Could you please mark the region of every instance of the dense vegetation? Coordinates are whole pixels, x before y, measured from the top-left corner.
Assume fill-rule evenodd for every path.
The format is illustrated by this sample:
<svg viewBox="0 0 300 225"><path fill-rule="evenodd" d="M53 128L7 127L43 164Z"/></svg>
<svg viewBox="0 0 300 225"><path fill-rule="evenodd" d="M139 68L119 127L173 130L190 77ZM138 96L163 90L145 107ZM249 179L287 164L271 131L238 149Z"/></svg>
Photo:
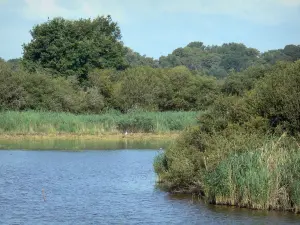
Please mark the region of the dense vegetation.
<svg viewBox="0 0 300 225"><path fill-rule="evenodd" d="M204 109L213 102L219 91L218 85L213 77L206 76L195 74L184 67L179 67L167 69L156 69L149 67L142 67L130 68L121 71L113 70L92 70L85 81L86 85L82 86L76 79L57 76L51 77L47 71L34 72L30 73L21 69L13 70L8 63L0 62L0 108L3 110L47 110L61 112L84 113L100 113L108 109L115 109L123 112L127 112L132 110L141 109L152 111L189 110L200 110Z"/></svg>
<svg viewBox="0 0 300 225"><path fill-rule="evenodd" d="M253 66L266 65L270 65L274 64L278 61L295 61L300 58L300 46L292 45L287 45L284 49L272 50L261 54L257 49L247 47L243 44L237 43L228 43L221 46L206 46L201 42L192 42L186 46L187 47L175 49L172 53L165 57L165 56L160 57L159 61L160 67L171 67L183 65L192 70L200 70L207 74L220 78L225 77L233 71L239 72Z"/></svg>
<svg viewBox="0 0 300 225"><path fill-rule="evenodd" d="M219 204L226 204L257 209L274 209L299 211L300 188L299 172L300 148L299 144L300 138L300 60L294 63L285 62L278 63L271 67L263 68L250 68L243 72L230 75L221 87L222 93L211 106L207 112L199 116L197 125L186 130L177 141L175 145L171 146L165 153L156 158L154 165L160 181L160 186L171 192L196 192L205 197L209 202Z"/></svg>
<svg viewBox="0 0 300 225"><path fill-rule="evenodd" d="M131 110L141 109L151 111L173 111L206 110L218 97L223 92L240 95L252 88L255 80L262 76L265 70L280 60L293 62L300 58L300 46L288 45L283 49L275 50L261 53L257 50L238 43L230 43L219 46L206 46L201 42L192 42L185 47L177 49L167 56L163 56L158 60L141 55L124 46L121 40L121 31L117 24L111 20L111 16L92 19L68 20L61 18L57 18L35 26L31 30L32 39L30 43L23 45L24 54L22 59L0 60L0 110L47 110L59 112L84 113L100 113L109 109L114 109L125 113Z"/></svg>
<svg viewBox="0 0 300 225"><path fill-rule="evenodd" d="M219 46L206 46L201 42L192 42L185 47L177 49L167 56L163 56L158 60L141 55L124 46L121 40L121 32L118 24L112 21L111 16L92 19L68 20L61 18L55 18L44 23L34 26L31 31L32 39L30 43L23 45L24 54L22 59L0 60L0 77L1 81L0 108L12 110L28 110L32 109L70 112L75 113L98 113L108 109L115 109L125 112L132 109L140 108L153 111L180 110L203 110L213 103L221 91L238 92L244 91L239 86L247 85L247 89L252 88L254 76L261 76L258 70L262 70L269 67L278 61L295 61L300 58L300 46L292 45L287 45L284 49L274 50L262 53L257 50L238 43L230 43ZM249 79L244 80L238 73L247 70ZM216 78L225 78L226 85L221 87L224 81ZM255 75L251 75L251 73L251 67Z"/></svg>

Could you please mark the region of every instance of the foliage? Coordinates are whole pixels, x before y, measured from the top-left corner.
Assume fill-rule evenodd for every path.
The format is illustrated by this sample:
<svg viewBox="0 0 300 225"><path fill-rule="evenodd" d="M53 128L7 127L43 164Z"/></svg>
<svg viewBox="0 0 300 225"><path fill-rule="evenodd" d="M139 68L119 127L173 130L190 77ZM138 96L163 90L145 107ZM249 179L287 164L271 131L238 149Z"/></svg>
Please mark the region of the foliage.
<svg viewBox="0 0 300 225"><path fill-rule="evenodd" d="M113 95L115 102L116 108L118 108L125 112L129 110L129 109L140 108L146 109L151 111L159 109L157 102L159 97L164 95L165 89L164 84L161 80L160 75L160 70L157 70L150 67L137 67L135 68L131 68L124 71L122 73L118 84L116 84Z"/></svg>
<svg viewBox="0 0 300 225"><path fill-rule="evenodd" d="M7 63L11 68L13 70L18 70L22 69L22 59L20 58L17 58L13 59L9 59L7 62Z"/></svg>
<svg viewBox="0 0 300 225"><path fill-rule="evenodd" d="M120 73L119 81L114 85L112 98L114 103L114 107L125 112L131 109L140 108L152 111L158 110L162 111L177 110L204 110L213 102L219 92L219 88L214 78L209 77L197 74L194 74L186 68L182 66L169 69L156 69L149 67L140 67L130 68Z"/></svg>
<svg viewBox="0 0 300 225"><path fill-rule="evenodd" d="M226 76L231 70L237 71L241 71L259 62L258 55L259 55L259 51L255 49L249 48L242 44L233 43L225 44L221 46L206 46L201 42L192 42L185 47L176 49L170 55L160 57L159 62L161 67L173 67L183 65L192 70L199 70L211 75L221 78Z"/></svg>
<svg viewBox="0 0 300 225"><path fill-rule="evenodd" d="M123 45L120 41L121 37L121 33L117 23L113 22L110 16L105 17L101 16L94 19L67 20L62 18L55 18L44 23L35 26L31 31L32 39L30 43L23 45L24 54L23 57L23 62L26 68L30 71L35 71L39 68L48 69L51 73L60 74L66 76L76 76L82 80L86 79L88 72L95 68L103 69L106 68L116 68L121 69L124 65L124 58L125 52Z"/></svg>
<svg viewBox="0 0 300 225"><path fill-rule="evenodd" d="M0 64L0 78L1 82L0 95L0 105L1 109L25 110L26 109L39 109L57 111L69 111L76 112L80 111L81 100L83 93L81 92L76 92L70 83L63 78L52 78L42 73L36 73L30 74L23 71L13 71L10 67L5 64Z"/></svg>
<svg viewBox="0 0 300 225"><path fill-rule="evenodd" d="M100 113L105 110L110 109L115 109L125 112L132 110L141 109L150 111L191 110L205 110L211 105L216 98L219 92L219 86L214 78L201 75L202 74L194 74L185 67L180 67L169 69L160 69L148 67L139 67L129 68L123 71L119 71L112 69L97 69L90 71L84 86L79 83L75 76L70 76L66 78L60 76L56 76L44 70L40 70L37 72L29 73L21 68L15 69L3 61L1 65L0 77L1 81L0 109L23 110L40 110L61 111L77 113Z"/></svg>
<svg viewBox="0 0 300 225"><path fill-rule="evenodd" d="M300 61L291 64L285 63L279 63L276 69L266 74L264 78L259 81L254 89L250 95L250 101L253 106L259 115L269 119L270 126L275 127L281 126L281 130L282 129L294 134L300 131L300 85L299 87L300 79Z"/></svg>
<svg viewBox="0 0 300 225"><path fill-rule="evenodd" d="M236 95L241 96L245 95L245 93L253 88L257 80L261 78L265 75L265 73L272 69L271 67L262 65L258 65L256 66L252 66L241 72L236 73L234 72L228 75L222 87L222 92L228 95Z"/></svg>
<svg viewBox="0 0 300 225"><path fill-rule="evenodd" d="M23 81L22 76L20 76L12 72L11 68L4 61L0 62L0 108L3 109L10 109L19 110L24 108L26 104L27 95L26 91L22 85L23 85Z"/></svg>
<svg viewBox="0 0 300 225"><path fill-rule="evenodd" d="M131 49L127 47L124 49L126 50L125 59L126 64L130 66L128 67L146 66L151 66L149 67L157 68L158 66L158 61L152 58L148 57L145 55L143 55L143 56L136 52L135 52Z"/></svg>
<svg viewBox="0 0 300 225"><path fill-rule="evenodd" d="M299 184L298 179L299 167L299 109L299 81L300 61L292 63L282 62L270 67L253 67L241 73L232 75L230 82L237 80L241 81L240 92L228 91L228 83L224 82L223 91L224 95L218 97L207 111L198 117L198 125L188 129L180 136L175 145L169 147L161 157L155 160L154 166L158 174L161 187L171 192L194 192L199 193L212 203L233 205L258 209L274 209L299 211Z"/></svg>

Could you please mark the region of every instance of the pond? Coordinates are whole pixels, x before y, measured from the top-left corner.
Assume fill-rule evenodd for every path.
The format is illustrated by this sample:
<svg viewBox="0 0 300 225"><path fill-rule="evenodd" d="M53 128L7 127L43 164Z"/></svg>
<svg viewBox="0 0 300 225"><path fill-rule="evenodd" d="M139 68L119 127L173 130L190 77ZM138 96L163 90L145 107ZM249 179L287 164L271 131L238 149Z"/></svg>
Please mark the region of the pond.
<svg viewBox="0 0 300 225"><path fill-rule="evenodd" d="M128 149L136 144L130 144L126 148L116 145L114 150L103 150L95 151L96 147L86 148L82 151L46 150L42 151L6 150L0 151L0 224L300 224L300 216L292 213L256 211L231 207L213 206L186 195L171 195L161 191L155 187L155 175L152 165L154 157L162 151L159 150L143 149ZM103 149L102 145L98 143L99 148ZM154 149L158 149L158 145Z"/></svg>

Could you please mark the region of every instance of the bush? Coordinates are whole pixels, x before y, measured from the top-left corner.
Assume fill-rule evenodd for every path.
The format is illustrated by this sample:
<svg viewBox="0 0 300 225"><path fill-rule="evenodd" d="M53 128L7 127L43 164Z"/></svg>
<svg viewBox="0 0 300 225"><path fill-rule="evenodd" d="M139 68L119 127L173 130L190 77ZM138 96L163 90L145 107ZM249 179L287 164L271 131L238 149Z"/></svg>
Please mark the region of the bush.
<svg viewBox="0 0 300 225"><path fill-rule="evenodd" d="M28 95L24 87L23 88L23 83L24 79L22 79L22 76L19 76L11 70L11 69L4 61L0 61L0 108L3 109L7 109L20 110L25 108L28 99Z"/></svg>
<svg viewBox="0 0 300 225"><path fill-rule="evenodd" d="M269 120L269 125L274 128L279 127L282 132L287 131L292 134L295 134L300 131L300 85L299 87L300 79L300 60L292 64L283 63L278 65L275 70L267 74L264 78L259 81L253 91L249 95L249 101L252 106L256 110L257 114Z"/></svg>

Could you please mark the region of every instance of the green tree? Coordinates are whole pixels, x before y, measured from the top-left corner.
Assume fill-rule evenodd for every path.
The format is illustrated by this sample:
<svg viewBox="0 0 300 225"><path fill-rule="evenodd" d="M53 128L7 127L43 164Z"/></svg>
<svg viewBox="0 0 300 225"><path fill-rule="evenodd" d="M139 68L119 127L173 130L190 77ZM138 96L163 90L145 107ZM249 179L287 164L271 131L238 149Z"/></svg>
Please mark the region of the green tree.
<svg viewBox="0 0 300 225"><path fill-rule="evenodd" d="M71 83L71 82L62 77L55 78L43 73L34 73L30 74L22 70L15 71L6 63L0 63L0 109L21 110L29 110L27 109L38 110L63 111L70 112L80 112L83 103L84 93L80 90L76 90Z"/></svg>
<svg viewBox="0 0 300 225"><path fill-rule="evenodd" d="M75 76L81 80L86 79L89 71L95 68L103 69L106 68L115 68L120 69L124 67L124 59L125 51L121 39L121 33L118 24L113 22L110 16L105 17L101 16L94 19L67 20L62 18L55 18L44 23L34 26L31 32L32 39L30 43L23 45L24 54L23 61L25 67L31 71L34 71L40 67L50 71L55 74L61 74L65 76Z"/></svg>
<svg viewBox="0 0 300 225"><path fill-rule="evenodd" d="M158 66L158 61L153 59L154 58L148 57L144 55L143 56L136 52L135 52L131 49L127 47L126 48L125 47L126 51L125 57L126 63L127 64L131 67L144 66L149 66L155 68L159 67Z"/></svg>
<svg viewBox="0 0 300 225"><path fill-rule="evenodd" d="M178 66L165 71L166 75L164 82L166 87L167 93L167 99L162 107L162 110L205 110L211 104L212 104L216 96L218 89L215 79L211 77L203 76L203 74L197 74L193 73L184 66Z"/></svg>
<svg viewBox="0 0 300 225"><path fill-rule="evenodd" d="M222 86L222 92L227 94L228 95L235 95L242 96L248 91L254 88L254 87L256 83L260 78L264 77L265 73L266 73L271 70L270 66L259 65L261 66L256 66L250 67L245 70L241 72L234 72L229 75L228 76L225 80L223 85Z"/></svg>
<svg viewBox="0 0 300 225"><path fill-rule="evenodd" d="M22 85L23 81L22 77L14 73L8 64L1 60L0 61L0 108L1 110L5 109L9 109L18 110L23 109L26 105L27 95L26 91Z"/></svg>
<svg viewBox="0 0 300 225"><path fill-rule="evenodd" d="M259 115L268 119L272 127L279 127L294 134L300 131L300 62L299 60L294 63L282 62L275 65L273 69L257 82L256 86L250 94L250 102Z"/></svg>
<svg viewBox="0 0 300 225"><path fill-rule="evenodd" d="M128 69L121 73L121 77L119 82L115 83L113 96L114 104L116 108L126 112L131 109L136 109L140 108L148 110L158 110L160 100L164 99L165 91L165 84L161 79L162 74L160 69L154 69L150 67L137 67Z"/></svg>
<svg viewBox="0 0 300 225"><path fill-rule="evenodd" d="M296 61L296 60L300 59L300 45L286 45L284 49L283 48L283 53L288 56L291 57L292 61Z"/></svg>
<svg viewBox="0 0 300 225"><path fill-rule="evenodd" d="M221 78L225 77L232 70L238 71L242 71L251 66L263 63L263 61L260 57L260 53L257 49L249 48L242 44L236 43L223 44L222 46L206 46L201 42L192 42L183 48L179 48L175 49L172 53L167 56L160 57L159 62L160 67L166 68L170 68L178 66L185 66L191 70L201 71L209 75L212 75L216 77Z"/></svg>
<svg viewBox="0 0 300 225"><path fill-rule="evenodd" d="M22 59L20 58L16 58L14 59L9 59L7 62L10 67L14 70L19 70L21 66Z"/></svg>
<svg viewBox="0 0 300 225"><path fill-rule="evenodd" d="M257 60L260 54L258 50L251 48L247 48L244 44L234 43L231 43L227 44L223 44L218 51L222 56L222 61L220 65L228 72L233 69L234 70L238 72L244 70L250 66L253 66Z"/></svg>
<svg viewBox="0 0 300 225"><path fill-rule="evenodd" d="M113 87L114 83L118 82L118 80L114 80L118 75L118 71L110 69L98 70L100 69L96 69L91 72L90 72L88 77L89 85L90 88L93 88L99 92L97 93L103 97L102 101L103 107L108 108L114 107L113 106Z"/></svg>
<svg viewBox="0 0 300 225"><path fill-rule="evenodd" d="M279 50L271 50L266 52L262 54L262 59L268 64L274 64L279 61L292 61L292 58L284 53L282 49L277 49Z"/></svg>

